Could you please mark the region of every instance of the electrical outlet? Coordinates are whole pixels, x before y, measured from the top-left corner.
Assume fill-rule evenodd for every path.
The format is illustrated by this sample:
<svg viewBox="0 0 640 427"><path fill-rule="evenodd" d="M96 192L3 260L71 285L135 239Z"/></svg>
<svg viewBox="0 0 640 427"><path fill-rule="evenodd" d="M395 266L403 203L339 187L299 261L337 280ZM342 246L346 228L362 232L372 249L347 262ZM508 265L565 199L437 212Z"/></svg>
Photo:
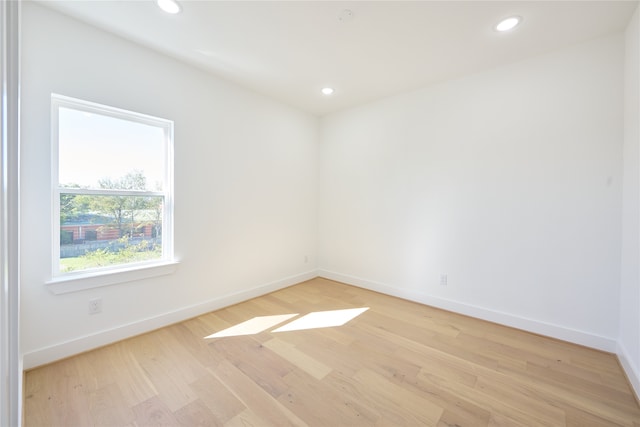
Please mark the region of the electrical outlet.
<svg viewBox="0 0 640 427"><path fill-rule="evenodd" d="M304 263L308 263L309 259L308 260L308 255L305 255L304 258Z"/></svg>
<svg viewBox="0 0 640 427"><path fill-rule="evenodd" d="M102 309L102 300L101 298L97 298L89 301L89 314L92 315L96 314L101 313Z"/></svg>
<svg viewBox="0 0 640 427"><path fill-rule="evenodd" d="M443 286L447 286L448 280L448 278L446 274L444 274L440 276L440 285Z"/></svg>

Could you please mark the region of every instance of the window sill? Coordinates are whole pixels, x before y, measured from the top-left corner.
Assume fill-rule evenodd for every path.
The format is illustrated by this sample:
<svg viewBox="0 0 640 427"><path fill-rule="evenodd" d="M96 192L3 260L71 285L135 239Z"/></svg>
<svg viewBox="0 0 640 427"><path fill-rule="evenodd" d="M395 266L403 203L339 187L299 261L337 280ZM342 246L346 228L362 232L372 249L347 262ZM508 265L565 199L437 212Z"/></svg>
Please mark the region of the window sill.
<svg viewBox="0 0 640 427"><path fill-rule="evenodd" d="M98 272L82 274L76 274L56 277L46 283L47 288L54 294L63 294L81 291L89 289L134 281L171 274L175 272L179 263L176 261L165 261L165 262Z"/></svg>

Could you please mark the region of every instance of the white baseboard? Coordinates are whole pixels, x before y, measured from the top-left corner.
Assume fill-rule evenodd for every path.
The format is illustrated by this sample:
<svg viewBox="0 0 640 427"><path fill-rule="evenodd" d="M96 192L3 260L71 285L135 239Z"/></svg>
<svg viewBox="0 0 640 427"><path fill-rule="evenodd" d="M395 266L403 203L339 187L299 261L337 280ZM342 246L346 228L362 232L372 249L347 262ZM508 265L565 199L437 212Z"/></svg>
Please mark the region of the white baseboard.
<svg viewBox="0 0 640 427"><path fill-rule="evenodd" d="M238 292L221 296L207 301L156 316L95 333L54 345L38 349L24 354L22 359L26 370L122 340L191 318L238 303L317 277L318 275L316 269L311 271L288 277Z"/></svg>
<svg viewBox="0 0 640 427"><path fill-rule="evenodd" d="M618 358L625 372L633 390L635 393L636 397L640 402L640 367L634 363L628 352L626 348L622 343L618 342L617 351Z"/></svg>
<svg viewBox="0 0 640 427"><path fill-rule="evenodd" d="M153 317L81 337L51 346L34 350L23 355L23 363L26 370L147 332L209 312L241 302L314 278L318 276L420 303L543 335L618 354L622 364L637 394L640 394L640 378L637 367L632 363L625 349L612 339L548 323L446 299L434 297L414 290L398 288L370 280L326 270L313 270L238 292L221 296L207 301Z"/></svg>
<svg viewBox="0 0 640 427"><path fill-rule="evenodd" d="M331 271L319 269L318 276L401 298L458 313L550 337L613 353L617 350L617 340L533 319L526 318L512 314L497 311L482 307L436 297L415 290L398 288L381 283Z"/></svg>

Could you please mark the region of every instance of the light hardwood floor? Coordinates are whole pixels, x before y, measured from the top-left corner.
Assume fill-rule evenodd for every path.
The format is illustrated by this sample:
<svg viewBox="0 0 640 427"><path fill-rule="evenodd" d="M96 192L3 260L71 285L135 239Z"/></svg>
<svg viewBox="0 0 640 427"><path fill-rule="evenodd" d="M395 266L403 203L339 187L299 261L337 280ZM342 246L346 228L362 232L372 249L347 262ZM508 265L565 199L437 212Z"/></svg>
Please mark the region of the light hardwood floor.
<svg viewBox="0 0 640 427"><path fill-rule="evenodd" d="M550 426L640 426L640 409L614 355L523 332L323 279L315 279L296 286L87 353L29 371L25 383L25 426L206 426ZM342 326L273 333L275 326L257 334L219 338L203 338L258 316L300 314L286 323L308 313L366 307L370 308Z"/></svg>

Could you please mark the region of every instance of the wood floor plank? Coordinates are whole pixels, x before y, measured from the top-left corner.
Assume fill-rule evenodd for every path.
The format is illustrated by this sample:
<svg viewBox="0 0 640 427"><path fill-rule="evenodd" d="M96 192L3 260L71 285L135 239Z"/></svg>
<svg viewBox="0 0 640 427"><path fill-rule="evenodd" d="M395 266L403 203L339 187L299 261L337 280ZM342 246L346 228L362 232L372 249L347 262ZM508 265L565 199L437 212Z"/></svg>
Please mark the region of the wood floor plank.
<svg viewBox="0 0 640 427"><path fill-rule="evenodd" d="M138 337L132 346L132 352L139 364L153 385L162 401L173 411L178 409L192 402L197 398L194 392L189 388L188 383L194 380L191 376L183 377L185 371L182 366L183 362L175 363L181 359L171 359L172 355L166 340L159 338L155 332Z"/></svg>
<svg viewBox="0 0 640 427"><path fill-rule="evenodd" d="M509 417L499 413L492 413L487 427L528 427L528 425L517 421Z"/></svg>
<svg viewBox="0 0 640 427"><path fill-rule="evenodd" d="M195 401L181 408L175 412L175 416L179 424L186 427L218 427L224 425L209 409L201 400L195 400Z"/></svg>
<svg viewBox="0 0 640 427"><path fill-rule="evenodd" d="M549 382L554 384L559 388L587 394L596 399L605 401L611 405L630 408L631 409L635 408L637 404L633 396L628 393L603 385L600 377L594 378L588 375L589 379L585 379L585 374L581 371L576 372L572 367L567 367L559 362L548 366L539 366L532 363L528 363L527 370L531 373L533 377L544 378Z"/></svg>
<svg viewBox="0 0 640 427"><path fill-rule="evenodd" d="M158 394L158 391L153 385L149 378L140 365L132 352L132 343L123 342L104 348L109 350L107 356L108 363L95 361L93 366L98 366L107 371L118 385L124 399L130 407L134 406L145 401ZM82 360L83 354L77 357Z"/></svg>
<svg viewBox="0 0 640 427"><path fill-rule="evenodd" d="M331 366L334 370L349 376L353 375L361 367L359 361L353 357L344 357L345 352L348 351L348 345L355 340L353 337L347 345L339 343L325 335L323 331L317 331L313 334L298 334L294 333L284 334L280 334L277 338L294 345L300 350L315 357L324 362L327 366Z"/></svg>
<svg viewBox="0 0 640 427"><path fill-rule="evenodd" d="M420 388L427 388L431 386L435 386L455 396L473 403L479 407L483 408L489 411L492 415L497 414L504 418L513 420L518 424L529 426L564 426L564 413L557 419L550 421L538 418L537 414L521 408L512 406L508 403L503 401L501 395L497 395L489 394L475 387L471 388L463 384L449 382L446 380L433 375L419 374L418 379Z"/></svg>
<svg viewBox="0 0 640 427"><path fill-rule="evenodd" d="M443 408L433 403L425 396L421 396L407 391L405 388L390 381L384 377L368 369L362 369L353 377L354 381L373 389L372 398L380 405L384 405L398 417L403 425L413 425L434 426L438 423L443 412Z"/></svg>
<svg viewBox="0 0 640 427"><path fill-rule="evenodd" d="M492 415L488 408L482 406L477 403L459 396L441 388L432 383L423 382L416 382L411 389L429 396L430 401L440 406L444 409L440 422L448 426L488 426Z"/></svg>
<svg viewBox="0 0 640 427"><path fill-rule="evenodd" d="M255 414L263 420L265 424L277 426L306 426L307 424L288 409L282 405L274 398L244 374L230 362L223 362L211 372L228 388L233 391L236 396L246 407L251 409Z"/></svg>
<svg viewBox="0 0 640 427"><path fill-rule="evenodd" d="M601 417L592 413L568 406L562 405L566 415L566 427L611 427L625 425L634 426L632 422L621 424Z"/></svg>
<svg viewBox="0 0 640 427"><path fill-rule="evenodd" d="M180 426L179 422L171 410L167 406L163 400L157 396L155 396L137 405L132 408L136 418L135 423L137 426L146 427L161 427Z"/></svg>
<svg viewBox="0 0 640 427"><path fill-rule="evenodd" d="M527 386L509 382L508 377L499 378L496 376L487 377L480 375L474 388L484 394L493 396L509 407L526 413L535 418L542 424L547 425L564 424L565 418L565 412L553 405L553 399Z"/></svg>
<svg viewBox="0 0 640 427"><path fill-rule="evenodd" d="M232 337L228 339L222 339L216 340L209 345L224 353L227 357L229 361L260 387L275 398L285 391L287 387L282 378L291 371L296 368L286 360L282 358L258 341L241 337Z"/></svg>
<svg viewBox="0 0 640 427"><path fill-rule="evenodd" d="M122 393L117 384L111 384L88 393L89 410L94 426L105 426L103 427L132 425L135 420L135 415L132 410L126 403Z"/></svg>
<svg viewBox="0 0 640 427"><path fill-rule="evenodd" d="M390 381L398 384L402 383L406 380L414 379L420 371L421 367L411 361L397 357L395 357L394 353L388 352L377 351L377 345L367 342L356 341L349 346L349 350L354 357L358 360L361 366L387 378Z"/></svg>
<svg viewBox="0 0 640 427"><path fill-rule="evenodd" d="M477 374L457 367L453 364L446 361L435 358L408 348L400 347L395 352L398 358L409 361L421 367L421 372L425 375L436 375L450 382L455 382L463 384L469 387L474 387L477 381Z"/></svg>
<svg viewBox="0 0 640 427"><path fill-rule="evenodd" d="M242 303L27 372L24 385L24 426L223 426L227 427L310 426L378 426L499 427L540 426L568 427L611 426L640 427L640 409L615 355L552 339L319 278ZM342 326L275 332L277 325L249 335L210 338L206 337L256 317L299 313L295 318L316 312L366 307L370 308Z"/></svg>
<svg viewBox="0 0 640 427"><path fill-rule="evenodd" d="M92 425L88 393L88 389L84 387L84 378L79 377L75 360L67 359L52 365L43 366L33 382L27 381L25 389L26 396L25 401L25 415L35 411L39 412L35 418L40 422L32 425L70 426L79 425Z"/></svg>
<svg viewBox="0 0 640 427"><path fill-rule="evenodd" d="M83 379L83 384L84 390L88 392L97 390L107 386L114 382L114 378L111 374L115 368L109 359L110 348L103 348L85 354L81 357L77 358L75 363L78 376Z"/></svg>
<svg viewBox="0 0 640 427"><path fill-rule="evenodd" d="M198 401L203 403L208 408L211 413L220 423L224 424L242 412L246 409L245 405L223 384L214 376L209 373L190 385L198 397Z"/></svg>
<svg viewBox="0 0 640 427"><path fill-rule="evenodd" d="M312 376L317 380L321 380L333 370L330 367L320 362L303 352L299 351L296 347L285 342L277 338L273 338L272 340L266 342L265 346Z"/></svg>
<svg viewBox="0 0 640 427"><path fill-rule="evenodd" d="M326 424L327 414L332 413L339 420L341 425L374 425L378 418L372 410L359 402L358 397L344 393L333 387L326 381L319 381L305 372L299 371L293 371L286 376L285 380L289 387L286 393L279 397L279 401L302 419L314 426ZM308 402L314 402L311 406Z"/></svg>
<svg viewBox="0 0 640 427"><path fill-rule="evenodd" d="M262 419L252 411L250 409L246 409L246 410L236 416L223 425L226 427L263 427L265 424L264 420Z"/></svg>

